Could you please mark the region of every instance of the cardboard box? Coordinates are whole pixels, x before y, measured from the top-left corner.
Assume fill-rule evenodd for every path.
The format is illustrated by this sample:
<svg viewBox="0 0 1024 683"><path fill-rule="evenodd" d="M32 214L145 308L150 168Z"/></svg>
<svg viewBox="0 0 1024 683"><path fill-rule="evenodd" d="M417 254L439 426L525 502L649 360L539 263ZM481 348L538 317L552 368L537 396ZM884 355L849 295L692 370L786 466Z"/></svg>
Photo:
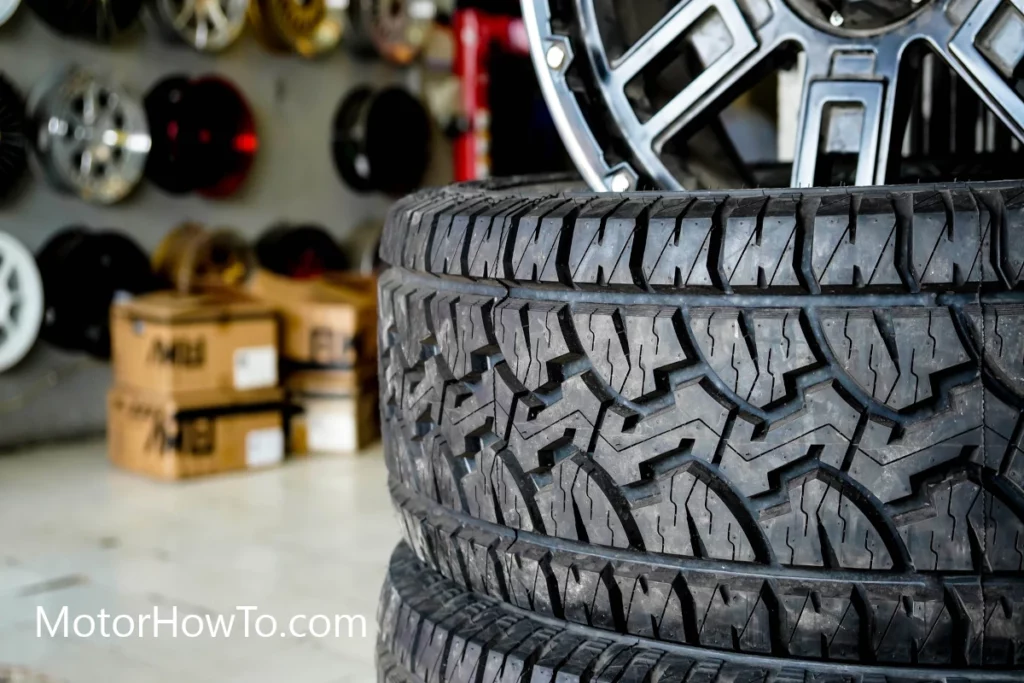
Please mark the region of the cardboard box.
<svg viewBox="0 0 1024 683"><path fill-rule="evenodd" d="M115 387L108 393L108 444L110 460L120 467L162 479L177 479L230 471L271 466L282 461L285 451L283 423L283 391L278 388L257 390L241 394L218 391L189 393L172 396L125 387Z"/></svg>
<svg viewBox="0 0 1024 683"><path fill-rule="evenodd" d="M309 280L294 280L261 270L255 274L246 290L250 295L276 308L282 318L281 353L285 367L292 370L317 369L355 370L363 375L376 373L377 337L376 330L377 310L374 280L370 278L345 278L336 283L325 279Z"/></svg>
<svg viewBox="0 0 1024 683"><path fill-rule="evenodd" d="M363 382L353 384L353 374L334 371L306 371L289 377L287 383L291 412L289 420L289 451L297 456L312 453L349 453L361 450L380 439L379 392L375 375Z"/></svg>
<svg viewBox="0 0 1024 683"><path fill-rule="evenodd" d="M276 386L278 382L278 321L273 307L233 294L184 295L171 292L156 292L114 305L111 315L114 375L116 384L168 393L183 393L220 390L251 391Z"/></svg>

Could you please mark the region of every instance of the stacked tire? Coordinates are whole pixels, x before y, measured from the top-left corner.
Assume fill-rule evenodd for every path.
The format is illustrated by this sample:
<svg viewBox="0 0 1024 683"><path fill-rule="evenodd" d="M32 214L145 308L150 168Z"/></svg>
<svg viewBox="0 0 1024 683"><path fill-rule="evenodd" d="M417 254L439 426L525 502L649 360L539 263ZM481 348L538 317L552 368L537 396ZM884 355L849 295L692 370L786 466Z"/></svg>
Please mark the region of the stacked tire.
<svg viewBox="0 0 1024 683"><path fill-rule="evenodd" d="M412 195L395 205L384 233L379 295L383 430L392 494L406 537L392 558L380 605L379 680L389 682L552 681L850 681L1021 680L1024 655L1024 231L1024 182L706 193L590 193L539 181L514 180L456 186Z"/></svg>

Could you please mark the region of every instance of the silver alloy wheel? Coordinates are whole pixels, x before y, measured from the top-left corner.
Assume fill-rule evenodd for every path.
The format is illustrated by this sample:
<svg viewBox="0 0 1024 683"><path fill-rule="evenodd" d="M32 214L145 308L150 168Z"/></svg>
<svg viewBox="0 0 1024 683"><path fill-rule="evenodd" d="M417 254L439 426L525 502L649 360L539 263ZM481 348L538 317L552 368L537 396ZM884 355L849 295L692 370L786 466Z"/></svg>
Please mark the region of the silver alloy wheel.
<svg viewBox="0 0 1024 683"><path fill-rule="evenodd" d="M401 65L408 64L418 56L429 37L437 11L435 0L351 0L350 13L359 40L371 43L380 55L388 61Z"/></svg>
<svg viewBox="0 0 1024 683"><path fill-rule="evenodd" d="M0 373L16 365L31 349L38 335L43 318L44 302L42 281L34 257L16 238L0 231Z"/></svg>
<svg viewBox="0 0 1024 683"><path fill-rule="evenodd" d="M45 88L36 101L30 104L30 117L36 127L34 143L41 164L51 179L58 187L72 192L87 201L103 204L113 203L127 196L142 178L151 141L144 111L140 103L125 92L119 85L80 69L72 69Z"/></svg>
<svg viewBox="0 0 1024 683"><path fill-rule="evenodd" d="M212 52L223 50L237 40L246 25L249 0L153 0L153 5L157 19L167 31L198 50Z"/></svg>
<svg viewBox="0 0 1024 683"><path fill-rule="evenodd" d="M607 17L611 0L577 0L557 6L570 15L554 16L550 0L524 0L523 7L533 60L543 92L566 147L583 176L594 189L624 191L648 182L665 189L683 188L678 166L665 161L665 145L676 133L722 105L751 73L786 44L795 44L805 56L796 116L796 136L790 185L811 186L822 148L837 148L856 157L856 185L885 183L891 143L896 141L896 86L903 60L912 44L925 42L978 96L1018 139L1024 138L1024 101L1019 79L1024 62L1024 0L903 0L912 6L882 25L861 28L838 11L819 17L808 0L684 0L676 4L634 43L611 55L601 33L614 20ZM640 115L629 93L644 70L680 49L680 40L698 56L703 69L648 117ZM594 97L580 97L579 79L590 84Z"/></svg>

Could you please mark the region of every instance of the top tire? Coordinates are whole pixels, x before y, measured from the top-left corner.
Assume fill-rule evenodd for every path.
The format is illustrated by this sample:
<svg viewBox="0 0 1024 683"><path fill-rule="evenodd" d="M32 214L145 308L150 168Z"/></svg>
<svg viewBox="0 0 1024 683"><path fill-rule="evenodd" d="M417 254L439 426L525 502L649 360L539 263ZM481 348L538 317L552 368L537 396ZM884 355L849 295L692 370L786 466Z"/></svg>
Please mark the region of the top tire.
<svg viewBox="0 0 1024 683"><path fill-rule="evenodd" d="M915 681L920 667L936 667L935 677L963 675L963 669L1013 669L1024 660L1024 458L1019 457L1024 429L1024 183L697 193L599 194L516 180L464 185L416 194L395 205L383 235L380 316L383 431L393 497L403 513L407 540L422 562L463 587L549 617L657 641L730 652L739 657L814 660L814 672L852 662Z"/></svg>

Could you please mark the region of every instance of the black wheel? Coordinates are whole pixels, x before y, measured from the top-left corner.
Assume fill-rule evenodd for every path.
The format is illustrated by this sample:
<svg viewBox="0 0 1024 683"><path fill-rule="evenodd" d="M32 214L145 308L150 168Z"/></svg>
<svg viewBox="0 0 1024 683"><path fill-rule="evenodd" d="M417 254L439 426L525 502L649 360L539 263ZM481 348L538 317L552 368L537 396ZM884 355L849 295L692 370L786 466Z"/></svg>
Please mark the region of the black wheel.
<svg viewBox="0 0 1024 683"><path fill-rule="evenodd" d="M136 22L142 6L142 0L109 0L105 2L97 2L93 0L27 0L27 3L44 22L61 34L88 39L102 43L109 42L132 27Z"/></svg>
<svg viewBox="0 0 1024 683"><path fill-rule="evenodd" d="M348 266L348 259L332 236L322 227L311 224L280 224L269 229L260 237L255 246L256 258L260 266L276 274L297 279L305 279L317 277L327 272L345 270Z"/></svg>
<svg viewBox="0 0 1024 683"><path fill-rule="evenodd" d="M358 192L380 191L389 194L400 195L418 188L429 163L430 123L426 110L417 99L401 88L393 87L376 92L368 87L360 87L348 93L340 105L335 117L333 129L333 153L335 165L344 182Z"/></svg>
<svg viewBox="0 0 1024 683"><path fill-rule="evenodd" d="M379 292L382 427L392 495L412 551L397 554L381 609L381 681L492 681L492 666L530 681L831 680L1024 680L1024 456L1024 182L704 193L591 193L509 181L460 186L415 194L395 205L384 232Z"/></svg>
<svg viewBox="0 0 1024 683"><path fill-rule="evenodd" d="M77 226L60 231L47 242L36 257L43 283L45 306L41 338L61 348L85 352L97 358L105 359L110 357L109 310L117 295L133 295L152 291L156 286L147 255L132 239L115 231L93 231Z"/></svg>
<svg viewBox="0 0 1024 683"><path fill-rule="evenodd" d="M27 166L27 143L25 135L26 124L25 117L25 103L21 95L8 79L0 75L0 197L6 197L24 174Z"/></svg>
<svg viewBox="0 0 1024 683"><path fill-rule="evenodd" d="M146 176L160 188L172 194L183 194L193 191L196 181L187 159L188 141L196 136L194 121L183 115L186 97L189 89L189 79L184 76L168 76L156 84L145 97L144 105L152 137L152 145L146 161Z"/></svg>
<svg viewBox="0 0 1024 683"><path fill-rule="evenodd" d="M147 159L146 174L157 185L172 194L182 194L194 191L209 197L220 198L234 194L248 177L258 146L254 118L246 100L233 84L217 75L191 79L176 75L167 77L156 84L146 96L145 106L153 137L152 149Z"/></svg>

